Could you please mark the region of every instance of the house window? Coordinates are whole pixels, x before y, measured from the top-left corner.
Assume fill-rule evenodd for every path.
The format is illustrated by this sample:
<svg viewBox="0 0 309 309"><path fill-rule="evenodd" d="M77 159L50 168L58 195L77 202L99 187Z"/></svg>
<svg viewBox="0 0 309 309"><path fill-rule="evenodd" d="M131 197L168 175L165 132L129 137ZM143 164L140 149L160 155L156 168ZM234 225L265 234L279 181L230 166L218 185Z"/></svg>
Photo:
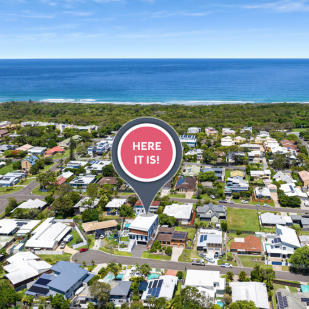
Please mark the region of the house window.
<svg viewBox="0 0 309 309"><path fill-rule="evenodd" d="M275 248L279 248L279 246L275 246Z"/></svg>
<svg viewBox="0 0 309 309"><path fill-rule="evenodd" d="M283 247L283 250L286 250L286 247Z"/></svg>

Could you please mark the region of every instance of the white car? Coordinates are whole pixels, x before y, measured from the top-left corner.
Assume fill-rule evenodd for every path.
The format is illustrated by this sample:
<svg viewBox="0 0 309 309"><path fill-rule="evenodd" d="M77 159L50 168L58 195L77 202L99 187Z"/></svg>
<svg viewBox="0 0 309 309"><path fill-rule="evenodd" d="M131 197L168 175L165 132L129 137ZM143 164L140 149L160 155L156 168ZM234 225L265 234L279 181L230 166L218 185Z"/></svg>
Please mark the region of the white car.
<svg viewBox="0 0 309 309"><path fill-rule="evenodd" d="M210 198L215 199L215 196L214 195L210 195Z"/></svg>
<svg viewBox="0 0 309 309"><path fill-rule="evenodd" d="M136 271L136 267L134 265L130 270L130 274L132 274Z"/></svg>
<svg viewBox="0 0 309 309"><path fill-rule="evenodd" d="M264 204L263 207L272 207L270 205L266 204Z"/></svg>
<svg viewBox="0 0 309 309"><path fill-rule="evenodd" d="M234 200L232 200L231 199L230 204L235 204Z"/></svg>
<svg viewBox="0 0 309 309"><path fill-rule="evenodd" d="M60 249L64 249L66 245L65 241L64 243L63 241L60 246Z"/></svg>
<svg viewBox="0 0 309 309"><path fill-rule="evenodd" d="M248 201L244 200L242 200L241 203L248 204Z"/></svg>
<svg viewBox="0 0 309 309"><path fill-rule="evenodd" d="M226 264L222 264L221 267L229 268L233 268L233 265L232 265L228 263L224 263Z"/></svg>
<svg viewBox="0 0 309 309"><path fill-rule="evenodd" d="M258 203L255 205L258 207L262 206Z"/></svg>

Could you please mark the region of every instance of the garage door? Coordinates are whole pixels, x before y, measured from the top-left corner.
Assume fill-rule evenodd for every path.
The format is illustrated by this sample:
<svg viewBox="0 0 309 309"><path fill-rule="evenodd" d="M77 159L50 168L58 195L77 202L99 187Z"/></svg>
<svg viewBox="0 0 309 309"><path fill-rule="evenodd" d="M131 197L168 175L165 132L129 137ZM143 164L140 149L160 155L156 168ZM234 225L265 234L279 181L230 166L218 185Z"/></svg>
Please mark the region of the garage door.
<svg viewBox="0 0 309 309"><path fill-rule="evenodd" d="M179 248L184 248L184 245L179 245Z"/></svg>
<svg viewBox="0 0 309 309"><path fill-rule="evenodd" d="M280 253L272 253L271 252L270 257L280 257Z"/></svg>
<svg viewBox="0 0 309 309"><path fill-rule="evenodd" d="M144 245L146 245L146 242L144 241L137 241L137 244Z"/></svg>
<svg viewBox="0 0 309 309"><path fill-rule="evenodd" d="M175 244L172 246L177 248L178 247L177 244Z"/></svg>
<svg viewBox="0 0 309 309"><path fill-rule="evenodd" d="M213 248L208 248L208 252L213 252Z"/></svg>

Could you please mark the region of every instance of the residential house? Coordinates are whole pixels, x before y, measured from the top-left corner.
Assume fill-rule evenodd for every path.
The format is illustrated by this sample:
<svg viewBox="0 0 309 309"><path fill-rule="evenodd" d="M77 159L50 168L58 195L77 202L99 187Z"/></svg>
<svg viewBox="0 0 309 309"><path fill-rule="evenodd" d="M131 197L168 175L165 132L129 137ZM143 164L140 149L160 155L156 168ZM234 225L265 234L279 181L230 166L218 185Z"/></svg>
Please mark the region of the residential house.
<svg viewBox="0 0 309 309"><path fill-rule="evenodd" d="M57 180L56 185L59 186L60 186L68 180L66 179L68 179L74 175L75 174L69 171L66 172L62 173L58 178L57 176Z"/></svg>
<svg viewBox="0 0 309 309"><path fill-rule="evenodd" d="M301 235L300 237L299 235L299 239L301 246L304 246L309 244L309 236L305 235Z"/></svg>
<svg viewBox="0 0 309 309"><path fill-rule="evenodd" d="M178 180L176 184L176 185L175 189L179 191L180 192L195 192L196 188L196 185L197 181L195 177L185 177L181 176Z"/></svg>
<svg viewBox="0 0 309 309"><path fill-rule="evenodd" d="M268 184L266 185L268 189L269 189L271 193L276 193L277 191L277 186L273 184ZM266 181L265 179L264 181Z"/></svg>
<svg viewBox="0 0 309 309"><path fill-rule="evenodd" d="M206 204L202 206L198 206L196 210L197 214L200 218L201 221L206 221L216 223L220 221L222 219L226 219L226 209L224 206L220 205L214 205L212 202L207 205L208 204Z"/></svg>
<svg viewBox="0 0 309 309"><path fill-rule="evenodd" d="M238 170L234 170L230 172L230 177L233 178L237 176L242 178L242 180L245 176L245 172Z"/></svg>
<svg viewBox="0 0 309 309"><path fill-rule="evenodd" d="M225 278L221 278L220 271L196 270L188 269L185 281L185 287L189 286L197 288L200 293L207 298L209 297L210 301L214 302L217 297L223 297L225 290L226 281Z"/></svg>
<svg viewBox="0 0 309 309"><path fill-rule="evenodd" d="M281 145L289 150L293 151L293 154L295 154L299 153L299 150L297 146L294 141L288 140L284 140L280 141L280 143Z"/></svg>
<svg viewBox="0 0 309 309"><path fill-rule="evenodd" d="M201 229L199 234L197 238L197 250L206 253L218 253L222 252L223 247L222 232L222 231L211 229Z"/></svg>
<svg viewBox="0 0 309 309"><path fill-rule="evenodd" d="M35 155L31 155L33 156L30 156L26 158L21 161L21 169L24 171L29 171L32 166L36 164L35 163L40 159Z"/></svg>
<svg viewBox="0 0 309 309"><path fill-rule="evenodd" d="M183 175L187 177L190 176L198 176L201 171L200 167L196 165L186 165L184 170L183 171Z"/></svg>
<svg viewBox="0 0 309 309"><path fill-rule="evenodd" d="M307 188L309 184L309 172L307 171L302 171L298 172L298 174L299 179L302 183L303 187L306 187Z"/></svg>
<svg viewBox="0 0 309 309"><path fill-rule="evenodd" d="M246 138L239 136L238 136L234 138L234 142L237 144L244 143L246 140Z"/></svg>
<svg viewBox="0 0 309 309"><path fill-rule="evenodd" d="M35 147L31 148L26 152L30 155L40 156L44 155L46 148L47 147Z"/></svg>
<svg viewBox="0 0 309 309"><path fill-rule="evenodd" d="M74 205L74 210L76 215L78 215L82 214L85 210L90 209L94 209L98 204L100 200L97 198L93 200L89 197L83 197L78 203Z"/></svg>
<svg viewBox="0 0 309 309"><path fill-rule="evenodd" d="M36 209L42 211L47 205L46 201L38 199L29 199L29 200L22 203L10 212L14 212L15 209Z"/></svg>
<svg viewBox="0 0 309 309"><path fill-rule="evenodd" d="M68 163L67 164L66 168L73 169L77 169L81 167L85 167L83 166L87 165L88 162L86 161L71 161Z"/></svg>
<svg viewBox="0 0 309 309"><path fill-rule="evenodd" d="M205 182L201 182L201 185L204 187L213 188L213 182L209 181L203 181Z"/></svg>
<svg viewBox="0 0 309 309"><path fill-rule="evenodd" d="M236 131L229 128L222 128L222 135L235 135Z"/></svg>
<svg viewBox="0 0 309 309"><path fill-rule="evenodd" d="M79 142L81 140L81 136L79 135L74 135L73 137L69 138L66 139L58 143L58 146L63 147L69 147L70 145L71 138L74 140L72 141Z"/></svg>
<svg viewBox="0 0 309 309"><path fill-rule="evenodd" d="M134 211L136 215L146 213L146 212L141 200L138 200L135 204L133 208ZM148 210L148 214L149 213L155 214L157 211L160 205L160 201L152 201L152 202Z"/></svg>
<svg viewBox="0 0 309 309"><path fill-rule="evenodd" d="M205 167L203 170L204 174L206 172L215 172L215 173L218 178L218 180L224 181L225 179L225 168L213 168Z"/></svg>
<svg viewBox="0 0 309 309"><path fill-rule="evenodd" d="M251 170L250 172L250 176L254 177L256 179L270 179L271 175L271 171L269 170L257 170L255 171Z"/></svg>
<svg viewBox="0 0 309 309"><path fill-rule="evenodd" d="M78 176L70 182L70 184L74 189L79 190L86 190L87 186L90 184L95 182L96 180L96 176L94 175L88 175L86 176Z"/></svg>
<svg viewBox="0 0 309 309"><path fill-rule="evenodd" d="M9 134L8 130L4 129L0 129L0 139L4 137L4 136L8 136Z"/></svg>
<svg viewBox="0 0 309 309"><path fill-rule="evenodd" d="M255 306L260 309L268 309L270 308L268 298L267 288L265 283L261 282L230 282L229 285L231 287L232 291L232 302L243 301L254 302Z"/></svg>
<svg viewBox="0 0 309 309"><path fill-rule="evenodd" d="M264 213L261 213L260 216L260 225L264 227L276 227L277 224L284 226L290 226L293 224L292 219L290 216L282 215L278 215L273 213L269 213L268 212Z"/></svg>
<svg viewBox="0 0 309 309"><path fill-rule="evenodd" d="M23 172L11 172L13 173L8 173L4 175L2 179L0 181L0 187L10 187L16 185L20 180L25 178L26 176L27 175Z"/></svg>
<svg viewBox="0 0 309 309"><path fill-rule="evenodd" d="M187 133L190 134L196 134L201 132L201 128L195 127L189 127Z"/></svg>
<svg viewBox="0 0 309 309"><path fill-rule="evenodd" d="M291 219L294 224L299 224L301 228L305 229L309 229L309 215L307 214L304 214L300 215L291 215Z"/></svg>
<svg viewBox="0 0 309 309"><path fill-rule="evenodd" d="M105 207L107 214L119 214L119 212L118 211L120 207L126 203L126 199L116 198L115 198L108 202L108 203Z"/></svg>
<svg viewBox="0 0 309 309"><path fill-rule="evenodd" d="M291 293L290 289L283 288L281 288L276 290L276 298L278 306L279 309L307 309L308 307L309 292L301 292ZM301 289L303 286L305 285L301 285ZM304 290L307 291L307 288ZM279 306L280 303L280 308Z"/></svg>
<svg viewBox="0 0 309 309"><path fill-rule="evenodd" d="M145 285L143 293L141 299L143 303L143 306L148 306L147 299L148 301L149 296L153 296L157 298L163 298L167 300L165 301L170 301L173 297L174 296L174 292L178 282L178 278L174 276L169 275L165 275L155 279L149 280L146 282L147 286L144 284ZM143 282L139 283L142 284Z"/></svg>
<svg viewBox="0 0 309 309"><path fill-rule="evenodd" d="M191 148L195 148L197 143L197 139L196 139L195 135L181 135L180 137L180 141L181 143L185 143Z"/></svg>
<svg viewBox="0 0 309 309"><path fill-rule="evenodd" d="M6 145L0 145L0 153L3 153L8 150L14 150L15 148L15 146L13 145L8 145L4 144Z"/></svg>
<svg viewBox="0 0 309 309"><path fill-rule="evenodd" d="M153 214L139 214L133 221L130 225L129 230L129 239L132 240L136 240L138 245L139 244L146 245L151 240L155 239L159 223L158 216L159 215Z"/></svg>
<svg viewBox="0 0 309 309"><path fill-rule="evenodd" d="M174 228L175 227L161 226L158 233L156 240L161 242L160 243L164 246L168 246L172 247L185 248L186 244L188 240L188 232L175 231Z"/></svg>
<svg viewBox="0 0 309 309"><path fill-rule="evenodd" d="M249 152L248 153L248 159L250 164L263 164L263 156L261 151L257 150Z"/></svg>
<svg viewBox="0 0 309 309"><path fill-rule="evenodd" d="M166 205L164 209L163 213L169 216L174 217L182 224L185 225L190 224L191 219L192 215L193 204L191 203L187 203L185 204L180 205L178 204Z"/></svg>
<svg viewBox="0 0 309 309"><path fill-rule="evenodd" d="M101 155L105 154L111 147L111 145L106 141L104 140L99 142L94 146L90 146L88 149L88 153L90 156Z"/></svg>
<svg viewBox="0 0 309 309"><path fill-rule="evenodd" d="M7 121L1 121L0 124L0 128L3 129L11 125L11 122Z"/></svg>
<svg viewBox="0 0 309 309"><path fill-rule="evenodd" d="M282 181L286 182L288 184L294 184L294 182L295 182L293 178L291 178L288 174L281 172L283 171L278 171L273 177L274 180L278 182L279 181L281 180Z"/></svg>
<svg viewBox="0 0 309 309"><path fill-rule="evenodd" d="M102 171L103 167L104 167L111 164L112 162L109 160L106 160L102 161L93 161L89 162L90 164L90 166L87 166L85 169L87 174L91 174L93 171L99 174L103 172Z"/></svg>
<svg viewBox="0 0 309 309"><path fill-rule="evenodd" d="M280 186L280 190L284 191L284 193L288 196L293 196L297 197L301 199L301 201L307 201L308 197L306 193L302 191L300 187L296 187L295 183L291 184L283 184Z"/></svg>
<svg viewBox="0 0 309 309"><path fill-rule="evenodd" d="M235 176L235 177L227 179L225 190L225 195L230 196L233 194L231 193L238 193L246 191L250 190L249 189L249 184L248 180L244 180L241 176Z"/></svg>
<svg viewBox="0 0 309 309"><path fill-rule="evenodd" d="M8 279L15 289L16 288L33 281L34 278L45 272L47 272L53 267L49 263L40 260L40 258L34 254L30 252L18 252L6 260L9 264L3 267L6 273L4 277Z"/></svg>
<svg viewBox="0 0 309 309"><path fill-rule="evenodd" d="M252 133L252 127L243 127L245 128L241 129L240 133L243 133L248 132Z"/></svg>
<svg viewBox="0 0 309 309"><path fill-rule="evenodd" d="M111 288L110 293L109 302L113 303L116 307L120 307L122 304L131 302L131 289L132 281L113 281L109 283L109 284ZM99 281L103 281L101 278Z"/></svg>
<svg viewBox="0 0 309 309"><path fill-rule="evenodd" d="M295 230L288 227L276 224L276 234L266 234L266 242L264 246L269 257L276 257L284 259L289 258L293 254L296 249L300 247L300 244Z"/></svg>
<svg viewBox="0 0 309 309"><path fill-rule="evenodd" d="M86 286L94 274L85 269L81 268L81 265L79 264L64 261L60 261L51 267L52 274L44 274L26 291L26 295L31 295L37 297L42 296L47 297L51 295L54 296L57 294L61 294L67 299L71 298L80 287Z"/></svg>
<svg viewBox="0 0 309 309"><path fill-rule="evenodd" d="M170 181L166 182L162 188L162 190L170 190L172 186L172 180L168 180Z"/></svg>
<svg viewBox="0 0 309 309"><path fill-rule="evenodd" d="M32 148L33 148L33 146L29 144L25 144L25 145L19 147L15 150L22 151L27 151Z"/></svg>
<svg viewBox="0 0 309 309"><path fill-rule="evenodd" d="M245 144L241 144L240 147L243 148L248 148L249 150L256 151L260 151L261 146L257 144L243 143Z"/></svg>
<svg viewBox="0 0 309 309"><path fill-rule="evenodd" d="M45 155L48 156L52 156L58 153L63 154L64 154L65 150L65 149L59 146L57 146L50 149L51 150L46 151Z"/></svg>
<svg viewBox="0 0 309 309"><path fill-rule="evenodd" d="M195 156L196 154L197 160L201 160L202 158L203 150L201 149L192 149L190 150L186 153L184 154L187 156Z"/></svg>
<svg viewBox="0 0 309 309"><path fill-rule="evenodd" d="M234 238L234 241L231 242L230 247L230 252L239 254L256 255L261 255L263 250L260 238L259 238L255 236L251 235L243 238Z"/></svg>
<svg viewBox="0 0 309 309"><path fill-rule="evenodd" d="M118 183L118 181L117 177L102 177L98 182L99 185L102 186L106 184L117 185Z"/></svg>
<svg viewBox="0 0 309 309"><path fill-rule="evenodd" d="M55 222L55 217L48 218L42 223L31 233L32 237L26 242L25 248L31 251L40 250L47 250L54 251L60 244L63 238L71 231L71 227L64 224L60 222Z"/></svg>
<svg viewBox="0 0 309 309"><path fill-rule="evenodd" d="M100 221L102 222L95 221L84 223L82 224L82 228L86 234L102 234L104 235L106 231L116 229L116 228L118 224L116 220L108 220L106 221Z"/></svg>
<svg viewBox="0 0 309 309"><path fill-rule="evenodd" d="M233 139L229 136L227 136L222 138L221 139L221 146L229 147L233 145L235 145L235 143Z"/></svg>
<svg viewBox="0 0 309 309"><path fill-rule="evenodd" d="M258 199L266 199L270 200L271 199L271 195L270 190L266 187L261 188L257 187L256 186L254 190L255 194L255 197Z"/></svg>
<svg viewBox="0 0 309 309"><path fill-rule="evenodd" d="M8 236L12 235L16 233L17 236L20 236L25 235L31 232L35 227L37 225L40 223L40 220L36 220L18 219L1 219L0 222L0 235L7 236Z"/></svg>
<svg viewBox="0 0 309 309"><path fill-rule="evenodd" d="M208 136L216 136L218 135L218 131L216 130L212 127L206 127L205 130L205 134Z"/></svg>

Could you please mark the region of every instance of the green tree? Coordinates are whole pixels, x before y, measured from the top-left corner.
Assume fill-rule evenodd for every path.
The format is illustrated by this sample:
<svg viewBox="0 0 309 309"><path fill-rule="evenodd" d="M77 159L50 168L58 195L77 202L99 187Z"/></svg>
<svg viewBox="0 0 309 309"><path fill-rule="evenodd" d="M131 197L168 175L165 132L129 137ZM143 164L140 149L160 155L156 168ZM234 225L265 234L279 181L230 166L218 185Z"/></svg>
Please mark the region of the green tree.
<svg viewBox="0 0 309 309"><path fill-rule="evenodd" d="M71 137L70 142L69 148L70 152L69 156L70 160L74 160L74 151L76 147L76 143Z"/></svg>
<svg viewBox="0 0 309 309"><path fill-rule="evenodd" d="M170 256L172 255L172 248L168 246L165 251L165 255L166 253L169 257Z"/></svg>
<svg viewBox="0 0 309 309"><path fill-rule="evenodd" d="M245 280L247 276L247 275L245 271L241 271L238 276L239 277L239 281L244 282L242 281L246 281Z"/></svg>
<svg viewBox="0 0 309 309"><path fill-rule="evenodd" d="M111 177L116 176L116 173L112 165L113 164L111 164L104 166L102 169L102 173L104 177Z"/></svg>
<svg viewBox="0 0 309 309"><path fill-rule="evenodd" d="M53 211L62 217L65 218L70 215L73 211L73 206L74 206L73 202L69 196L62 196L64 197L59 197L54 200L52 206L52 211Z"/></svg>
<svg viewBox="0 0 309 309"><path fill-rule="evenodd" d="M146 277L150 271L151 269L149 265L145 263L140 266L140 270L141 274L142 274Z"/></svg>
<svg viewBox="0 0 309 309"><path fill-rule="evenodd" d="M92 184L88 184L86 188L86 193L93 201L98 195L98 191L99 193L100 186L99 184L91 183Z"/></svg>
<svg viewBox="0 0 309 309"><path fill-rule="evenodd" d="M231 303L231 306L230 304L229 309L258 309L258 307L256 307L253 301L236 301L238 302Z"/></svg>
<svg viewBox="0 0 309 309"><path fill-rule="evenodd" d="M309 267L309 247L307 246L303 246L305 247L297 248L294 252L294 253L290 258L290 263L291 263L293 268L296 269L308 269Z"/></svg>
<svg viewBox="0 0 309 309"><path fill-rule="evenodd" d="M21 299L19 295L9 284L7 280L0 280L0 292L1 290L0 297L0 308L9 308L16 303L14 302Z"/></svg>
<svg viewBox="0 0 309 309"><path fill-rule="evenodd" d="M134 213L132 207L129 206L124 204L125 205L123 205L118 209L119 213L120 216L123 217L130 218L134 217Z"/></svg>
<svg viewBox="0 0 309 309"><path fill-rule="evenodd" d="M209 171L211 172L204 172L199 174L199 181L203 182L206 181L213 181L211 182L218 180L218 178L215 173L216 172Z"/></svg>
<svg viewBox="0 0 309 309"><path fill-rule="evenodd" d="M232 281L234 276L233 272L229 271L226 273L226 279L228 279L228 280Z"/></svg>
<svg viewBox="0 0 309 309"><path fill-rule="evenodd" d="M110 296L110 292L111 288L109 284L102 282L96 281L98 282L94 282L90 287L90 291L91 295L97 299L100 305L101 304L106 304L108 301Z"/></svg>
<svg viewBox="0 0 309 309"><path fill-rule="evenodd" d="M221 228L223 232L227 232L228 228L227 222L225 221L221 221L220 224Z"/></svg>
<svg viewBox="0 0 309 309"><path fill-rule="evenodd" d="M57 294L52 298L51 303L51 305L56 309L69 309L70 300L65 300L64 296L61 294Z"/></svg>

